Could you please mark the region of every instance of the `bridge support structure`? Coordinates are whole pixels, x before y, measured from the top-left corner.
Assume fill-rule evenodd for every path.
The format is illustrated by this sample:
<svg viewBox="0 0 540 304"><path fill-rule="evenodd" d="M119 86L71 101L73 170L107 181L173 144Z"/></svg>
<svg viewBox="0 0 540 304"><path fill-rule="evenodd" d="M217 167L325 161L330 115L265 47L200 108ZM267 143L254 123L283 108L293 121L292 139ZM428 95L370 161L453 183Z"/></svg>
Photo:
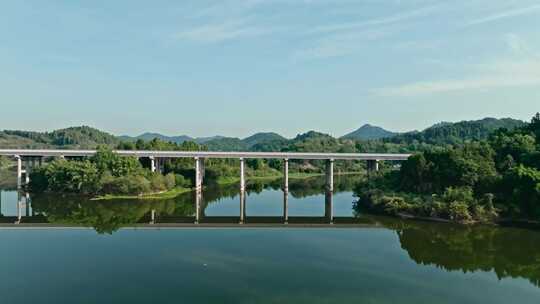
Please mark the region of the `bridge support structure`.
<svg viewBox="0 0 540 304"><path fill-rule="evenodd" d="M196 157L195 158L195 190L197 191L201 191L202 189L203 182L204 176L204 158Z"/></svg>
<svg viewBox="0 0 540 304"><path fill-rule="evenodd" d="M367 168L368 174L370 174L374 172L378 172L379 170L379 160L375 160L377 159L373 160L367 160Z"/></svg>
<svg viewBox="0 0 540 304"><path fill-rule="evenodd" d="M245 186L246 182L245 177L245 162L244 158L240 158L240 191L242 194L245 190Z"/></svg>
<svg viewBox="0 0 540 304"><path fill-rule="evenodd" d="M329 191L328 190L325 194L325 217L328 222L328 223L333 224L334 220L333 209L333 192Z"/></svg>
<svg viewBox="0 0 540 304"><path fill-rule="evenodd" d="M334 183L333 179L334 171L334 159L328 159L326 163L326 190L332 192L334 191Z"/></svg>
<svg viewBox="0 0 540 304"><path fill-rule="evenodd" d="M17 188L20 189L24 186L30 184L30 176L32 169L36 167L36 160L37 158L37 163L40 167L42 164L42 157L36 157L32 156L24 157L16 154L15 159L17 163Z"/></svg>
<svg viewBox="0 0 540 304"><path fill-rule="evenodd" d="M150 168L151 172L156 172L156 161L155 157L151 156L150 158L149 156L150 164Z"/></svg>
<svg viewBox="0 0 540 304"><path fill-rule="evenodd" d="M283 191L287 193L288 193L289 185L289 160L287 159L283 159Z"/></svg>

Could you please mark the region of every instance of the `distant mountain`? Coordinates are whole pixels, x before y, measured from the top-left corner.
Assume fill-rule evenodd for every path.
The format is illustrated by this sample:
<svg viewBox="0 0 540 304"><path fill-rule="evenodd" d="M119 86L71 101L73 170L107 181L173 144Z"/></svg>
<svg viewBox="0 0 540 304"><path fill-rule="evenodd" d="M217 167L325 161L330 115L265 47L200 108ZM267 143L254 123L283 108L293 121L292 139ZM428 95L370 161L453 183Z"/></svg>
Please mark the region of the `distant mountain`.
<svg viewBox="0 0 540 304"><path fill-rule="evenodd" d="M204 144L210 141L222 139L226 138L227 137L217 135L219 136L203 137L198 137L194 139L193 139L196 143L200 144Z"/></svg>
<svg viewBox="0 0 540 304"><path fill-rule="evenodd" d="M0 147L5 148L94 148L99 145L104 145L115 146L120 142L117 137L97 129L86 126L81 126L57 130L50 132L40 132L13 130L5 130L0 132Z"/></svg>
<svg viewBox="0 0 540 304"><path fill-rule="evenodd" d="M204 142L204 146L205 146L211 151L245 151L249 150L248 145L239 138L225 137L222 137Z"/></svg>
<svg viewBox="0 0 540 304"><path fill-rule="evenodd" d="M488 138L490 133L500 128L513 129L524 126L526 122L509 118L498 119L494 118L485 118L480 120L464 121L454 123L444 122L436 124L424 130L397 134L375 126L365 125L355 131L337 139L329 135L315 131L311 131L298 135L292 139L287 139L277 133L267 132L257 133L244 139L219 136L194 138L186 135L176 136L167 136L157 133L145 133L135 137L127 136L117 137L105 132L86 126L66 128L50 132L38 132L14 130L0 131L0 148L60 148L89 149L101 145L117 146L121 141L135 141L139 139L149 141L155 138L168 142L181 143L188 141L193 141L205 146L212 151L260 151L349 152L362 151L366 152L374 150L386 151L385 143L406 144L454 145L474 140L482 140ZM384 143L377 142L372 139L382 139ZM361 140L365 142L358 143L354 140Z"/></svg>
<svg viewBox="0 0 540 304"><path fill-rule="evenodd" d="M168 142L172 142L180 144L186 141L191 141L195 140L191 137L185 135L177 136L168 136L157 133L152 133L148 132L137 136L131 137L133 136L119 136L119 139L123 141L136 141L140 139L144 141L150 141L156 138L160 139L160 140Z"/></svg>
<svg viewBox="0 0 540 304"><path fill-rule="evenodd" d="M526 123L522 121L509 118L498 119L494 118L485 118L480 120L467 121L463 121L455 123L451 123L445 122L436 124L420 132L412 132L400 134L388 139L388 141L396 143L412 143L417 142L440 145L443 144L458 144L474 140L480 140L487 139L490 133L498 129L503 128L511 130L525 125Z"/></svg>
<svg viewBox="0 0 540 304"><path fill-rule="evenodd" d="M392 137L398 134L390 131L389 131L377 126L373 126L369 124L366 124L356 130L341 137L342 139L363 140L373 140Z"/></svg>
<svg viewBox="0 0 540 304"><path fill-rule="evenodd" d="M276 133L272 132L260 132L246 138L242 140L248 147L252 147L258 144L273 142L278 141L284 141L288 140L284 137Z"/></svg>
<svg viewBox="0 0 540 304"><path fill-rule="evenodd" d="M123 141L134 142L140 139L144 141L150 141L157 138L163 141L169 142L173 142L179 144L187 141L191 141L195 142L199 144L203 144L210 141L218 139L225 138L224 136L220 136L202 137L194 138L186 135L174 136L169 136L158 133L152 133L148 132L137 136L126 136L128 135L119 136L118 138Z"/></svg>

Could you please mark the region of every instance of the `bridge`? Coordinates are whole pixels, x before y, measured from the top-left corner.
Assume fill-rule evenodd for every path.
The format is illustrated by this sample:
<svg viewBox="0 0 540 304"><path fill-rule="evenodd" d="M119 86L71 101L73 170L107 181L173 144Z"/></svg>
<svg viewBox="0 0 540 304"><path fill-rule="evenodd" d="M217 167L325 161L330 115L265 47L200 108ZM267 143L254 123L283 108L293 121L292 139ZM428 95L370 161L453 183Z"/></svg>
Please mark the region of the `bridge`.
<svg viewBox="0 0 540 304"><path fill-rule="evenodd" d="M283 190L288 193L289 160L326 160L326 187L328 191L333 191L334 161L339 160L351 161L358 160L367 161L368 172L379 171L379 161L402 161L408 159L411 154L365 153L314 153L292 152L223 152L201 151L154 151L132 150L114 150L118 155L127 157L146 158L150 160L152 172L162 171L163 165L167 159L190 158L194 160L195 178L195 189L201 192L204 175L204 159L217 158L240 159L240 189L242 193L245 189L245 159L283 159ZM96 154L96 150L26 149L0 149L0 156L14 157L17 161L17 184L20 189L23 184L23 173L25 178L24 183L28 185L31 171L36 165L41 165L44 158L65 158L90 157Z"/></svg>

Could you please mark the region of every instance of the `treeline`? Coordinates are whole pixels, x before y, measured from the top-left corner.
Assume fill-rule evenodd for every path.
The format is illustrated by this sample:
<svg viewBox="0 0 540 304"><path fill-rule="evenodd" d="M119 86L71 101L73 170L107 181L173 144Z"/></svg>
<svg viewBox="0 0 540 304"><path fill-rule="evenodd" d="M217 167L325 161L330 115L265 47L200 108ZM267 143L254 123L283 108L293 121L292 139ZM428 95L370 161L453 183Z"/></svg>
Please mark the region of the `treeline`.
<svg viewBox="0 0 540 304"><path fill-rule="evenodd" d="M34 192L74 193L86 195L104 195L108 194L121 195L135 195L160 192L173 189L177 186L189 186L188 182L180 175L153 173L143 167L137 158L131 157L121 157L114 153L109 148L101 147L93 157L86 159L72 160L56 159L42 167L35 169L31 174L29 188Z"/></svg>
<svg viewBox="0 0 540 304"><path fill-rule="evenodd" d="M420 216L442 218L460 222L494 221L502 217L540 220L540 114L536 114L530 124L512 130L500 129L492 133L487 140L470 142L454 147L433 149L416 154L403 163L399 172L387 173L359 186L356 192L359 197L359 207L364 206L376 211L391 214L409 214Z"/></svg>
<svg viewBox="0 0 540 304"><path fill-rule="evenodd" d="M56 130L51 132L38 132L14 130L8 130L0 131L0 145L4 148L51 148L55 147L68 148L95 148L99 145L105 145L112 146L117 145L120 141L117 137L97 129L85 126Z"/></svg>

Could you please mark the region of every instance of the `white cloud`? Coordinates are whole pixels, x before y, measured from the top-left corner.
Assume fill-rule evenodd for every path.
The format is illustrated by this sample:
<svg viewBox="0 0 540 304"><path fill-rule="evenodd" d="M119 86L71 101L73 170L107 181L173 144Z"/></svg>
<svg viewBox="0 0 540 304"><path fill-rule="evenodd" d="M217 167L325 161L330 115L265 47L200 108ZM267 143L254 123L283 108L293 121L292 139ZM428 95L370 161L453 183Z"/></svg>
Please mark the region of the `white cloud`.
<svg viewBox="0 0 540 304"><path fill-rule="evenodd" d="M188 40L203 43L216 43L238 38L255 37L267 34L273 31L273 29L260 27L248 24L247 19L240 19L236 20L231 20L221 23L211 24L207 24L179 32L173 35L173 38L177 40Z"/></svg>
<svg viewBox="0 0 540 304"><path fill-rule="evenodd" d="M382 25L397 23L416 18L429 15L441 9L443 5L434 5L432 6L424 7L402 13L397 14L385 17L377 18L364 21L347 23L325 25L316 27L310 32L317 33L322 33L340 31L348 30L352 30L371 26Z"/></svg>
<svg viewBox="0 0 540 304"><path fill-rule="evenodd" d="M374 95L388 97L409 97L445 93L460 91L491 89L514 87L540 86L540 60L537 58L530 58L530 59L518 61L506 61L493 64L476 66L479 70L476 76L469 77L461 79L450 79L434 81L422 81L396 86L377 88L371 91Z"/></svg>
<svg viewBox="0 0 540 304"><path fill-rule="evenodd" d="M469 22L464 25L469 26L475 25L482 24L495 21L502 19L519 16L536 12L540 10L540 4L536 4L530 6L509 10L495 14L489 16L476 19Z"/></svg>
<svg viewBox="0 0 540 304"><path fill-rule="evenodd" d="M302 60L319 59L343 56L361 51L366 46L366 42L375 41L391 34L396 30L387 28L388 29L382 29L366 30L364 31L332 35L318 40L314 46L297 51L293 54L293 58Z"/></svg>

